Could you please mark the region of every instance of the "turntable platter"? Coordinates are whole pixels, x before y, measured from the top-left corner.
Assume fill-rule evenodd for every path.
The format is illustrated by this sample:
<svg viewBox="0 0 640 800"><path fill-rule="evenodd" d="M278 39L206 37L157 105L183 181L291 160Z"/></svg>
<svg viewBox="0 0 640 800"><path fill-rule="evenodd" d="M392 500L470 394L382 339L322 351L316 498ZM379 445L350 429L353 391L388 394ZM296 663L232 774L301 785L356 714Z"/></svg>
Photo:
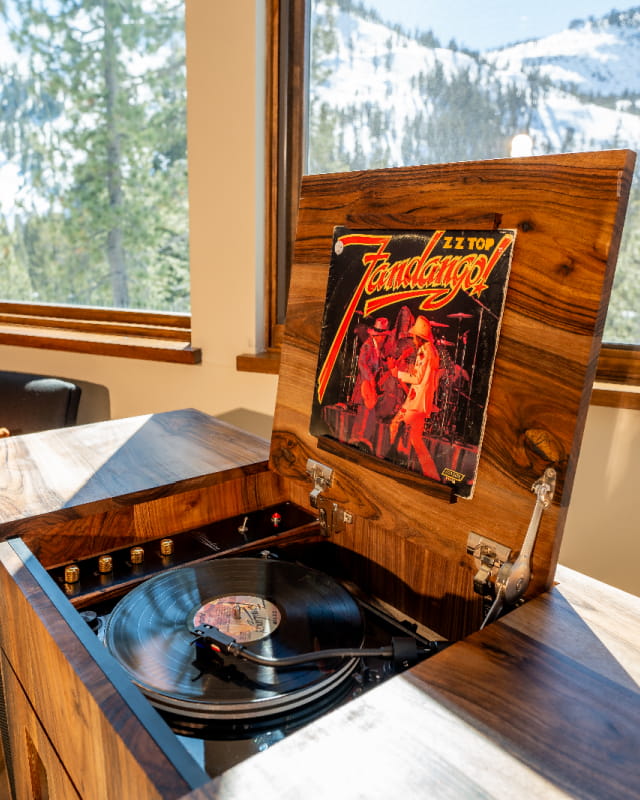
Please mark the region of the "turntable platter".
<svg viewBox="0 0 640 800"><path fill-rule="evenodd" d="M213 654L204 662L198 657L191 629L205 621L244 643L261 656L280 658L298 653L333 648L358 648L363 641L363 625L360 609L349 593L329 576L294 563L252 558L229 558L187 566L154 577L136 587L115 606L105 626L104 643L151 702L160 709L195 719L226 719L251 718L280 713L309 702L331 691L349 676L358 663L356 658L334 659L287 668L276 668Z"/></svg>

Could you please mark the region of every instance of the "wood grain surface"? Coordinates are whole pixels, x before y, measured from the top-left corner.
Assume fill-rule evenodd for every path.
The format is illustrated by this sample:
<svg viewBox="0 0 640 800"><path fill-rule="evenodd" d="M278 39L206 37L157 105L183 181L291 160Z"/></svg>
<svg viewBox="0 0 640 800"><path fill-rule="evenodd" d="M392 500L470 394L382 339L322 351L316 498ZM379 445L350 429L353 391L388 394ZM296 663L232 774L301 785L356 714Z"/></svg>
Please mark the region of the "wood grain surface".
<svg viewBox="0 0 640 800"><path fill-rule="evenodd" d="M3 658L1 664L6 695L8 711L11 715L11 728L15 732L12 737L12 778L16 798L41 797L63 800L82 800L63 764L52 745L50 739L32 710L30 703L8 661ZM5 794L1 793L4 786L0 787L0 799L5 800L13 800L8 783Z"/></svg>
<svg viewBox="0 0 640 800"><path fill-rule="evenodd" d="M59 785L57 775L65 770L67 784L86 800L105 800L177 798L206 781L206 777L181 748L174 748L172 757L167 754L176 740L170 730L119 670L104 670L114 664L88 626L72 628L69 623L80 619L23 543L0 542L0 589L4 619L11 619L11 625L2 625L3 680L19 681L21 692L6 695L13 768L16 775L17 800L35 797L49 797L67 800L63 785ZM43 776L35 784L32 771L35 755L42 761Z"/></svg>
<svg viewBox="0 0 640 800"><path fill-rule="evenodd" d="M629 150L394 169L304 178L303 182L270 459L272 467L290 481L289 493L295 495L294 483L307 492L306 460L311 457L335 469L328 498L355 514L356 521L339 540L405 581L416 552L424 569L408 581L430 613L424 624L459 638L477 627L477 614L469 613L457 622L449 614L451 604L428 604L447 587L454 604L473 607L473 564L465 549L471 530L518 551L535 503L530 488L548 465L558 470L558 484L552 508L544 513L533 557L533 577L528 596L534 596L551 584L567 511L598 354L634 160ZM357 229L419 230L499 227L518 231L496 360L475 495L452 505L426 481L420 486L403 485L356 454L351 458L321 448L308 431L333 230L335 224ZM448 564L443 582L442 563Z"/></svg>
<svg viewBox="0 0 640 800"><path fill-rule="evenodd" d="M265 469L255 473L249 472L243 477L185 492L178 492L158 499L70 520L59 519L57 514L22 520L11 527L19 535L46 568L51 568L74 560L107 552L130 545L196 528L219 520L238 515L281 502L285 499L274 478L274 474L266 469L265 461Z"/></svg>
<svg viewBox="0 0 640 800"><path fill-rule="evenodd" d="M261 496L261 486L267 495L276 491L274 477L267 474L268 442L193 409L96 423L0 440L0 537L24 535L32 546L58 535L62 525L66 536L76 538L102 531L105 550L128 536L141 538L153 536L150 527L181 530L215 516L216 505L221 516L230 515L228 509L267 503ZM44 557L47 564L57 560L54 553Z"/></svg>
<svg viewBox="0 0 640 800"><path fill-rule="evenodd" d="M4 683L12 689L7 709L19 796L96 798L188 798L192 800L268 798L502 798L509 793L542 798L640 798L640 645L638 600L565 570L550 591L591 389L633 163L629 151L596 153L310 177L304 180L273 439L268 443L191 409L0 440L0 538L20 536L25 540L0 542L1 660ZM326 715L262 753L209 782L147 702L133 688L46 573L43 567L217 519L286 499L309 507L308 457L335 467L329 498L355 515L343 532L330 535L337 571L456 643L442 653ZM518 232L475 496L452 504L441 492L382 474L365 461L319 448L308 430L332 230L337 223L357 228L430 229L437 227L515 228ZM479 632L480 599L473 592L474 564L465 549L471 530L518 550L534 506L531 484L550 463L560 472L554 505L544 514L534 556L531 601Z"/></svg>
<svg viewBox="0 0 640 800"><path fill-rule="evenodd" d="M559 585L465 640L308 726L263 754L236 767L189 796L189 800L241 800L259 796L264 800L314 800L333 796L346 800L371 800L388 797L449 799L518 797L593 800L619 800L640 798L640 688L637 682L640 669L640 599L560 567Z"/></svg>
<svg viewBox="0 0 640 800"><path fill-rule="evenodd" d="M640 748L640 631L640 600L568 570L559 569L559 585L424 663L321 718L276 745L210 781L199 772L147 702L136 692L20 540L0 543L0 593L3 617L0 635L4 684L11 689L7 708L16 785L22 787L17 800L39 791L41 796L103 800L132 797L200 800L264 798L367 798L501 798L511 792L537 798L640 798L639 752ZM340 542L346 562L335 567L353 570L352 578L388 591L405 602L438 606L450 595L463 595L452 579L447 558L425 548L423 537L399 536L382 526L357 520ZM259 475L250 475L245 489L230 481L232 503L260 500ZM427 569L442 576L430 598L420 597L421 575ZM144 517L152 528L156 523L148 502ZM462 605L451 612L465 614ZM366 549L372 560L359 556Z"/></svg>

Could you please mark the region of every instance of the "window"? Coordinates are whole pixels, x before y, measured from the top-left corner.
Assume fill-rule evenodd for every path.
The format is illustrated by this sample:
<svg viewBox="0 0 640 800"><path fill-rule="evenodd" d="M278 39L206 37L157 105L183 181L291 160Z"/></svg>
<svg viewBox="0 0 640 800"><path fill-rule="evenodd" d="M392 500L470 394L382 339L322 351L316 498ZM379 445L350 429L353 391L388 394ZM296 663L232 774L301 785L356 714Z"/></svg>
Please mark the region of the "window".
<svg viewBox="0 0 640 800"><path fill-rule="evenodd" d="M294 21L289 28L297 31L294 47L286 36L280 38L280 82L287 73L281 66L287 63L296 88L300 85L302 43L307 42L308 91L300 98L294 90L287 98L287 123L305 110L306 132L295 142L283 127L290 163L296 151L309 173L510 156L512 144L524 140L532 153L542 153L640 145L640 95L635 96L631 87L616 94L619 76L614 76L598 93L594 87L576 83L577 77L568 71L564 50L554 51L547 39L545 51L531 42L526 46L500 49L498 25L491 23L492 44L480 53L450 38L441 43L438 32L393 23L385 24L382 19L396 10L403 20L410 5L424 13L424 5L376 0L363 3L350 0L281 0L276 5ZM600 380L628 383L640 383L640 283L637 279L640 260L640 181L635 180L605 336L613 345L602 349ZM573 47L581 34L590 38L584 46L587 52L599 30L606 38L619 34L623 42L625 29L640 24L639 12L612 12L581 20L567 20L564 34ZM483 7L471 2L462 3L471 28L482 29ZM295 193L298 176L279 173L282 190ZM460 18L447 5L445 15L457 31ZM290 231L280 228L281 253L289 246ZM503 32L502 46L517 36L514 26ZM281 293L289 277L282 266L277 276ZM308 13L307 38L300 34L304 12ZM535 14L527 2L526 15L535 21ZM634 64L638 54L629 54ZM275 311L271 319L280 322Z"/></svg>
<svg viewBox="0 0 640 800"><path fill-rule="evenodd" d="M603 9L601 16L573 20L566 9L566 24L538 30L536 17L546 17L549 11L533 12L530 3L512 3L510 7L529 19L520 30L520 43L513 45L515 31L511 17L496 16L489 31L481 28L487 10L473 2L458 0L456 7L467 19L467 25L451 24L451 8L444 17L435 10L430 16L435 29L423 31L383 21L383 15L394 13L386 0L368 0L367 4L348 0L311 0L307 171L315 173L415 164L507 157L519 146L521 155L640 146L640 94L606 57L613 50L624 64L638 61L638 45L626 35L640 26L640 11L610 12L609 0L590 3ZM634 181L605 338L609 342L640 345L640 180ZM472 49L445 35L461 31L480 49Z"/></svg>
<svg viewBox="0 0 640 800"><path fill-rule="evenodd" d="M0 99L0 239L6 267L0 276L0 319L2 342L186 361L195 361L200 356L189 348L189 290L184 3L174 0L134 0L130 3L57 0L35 0L27 4L14 0L3 4L0 25L2 48Z"/></svg>

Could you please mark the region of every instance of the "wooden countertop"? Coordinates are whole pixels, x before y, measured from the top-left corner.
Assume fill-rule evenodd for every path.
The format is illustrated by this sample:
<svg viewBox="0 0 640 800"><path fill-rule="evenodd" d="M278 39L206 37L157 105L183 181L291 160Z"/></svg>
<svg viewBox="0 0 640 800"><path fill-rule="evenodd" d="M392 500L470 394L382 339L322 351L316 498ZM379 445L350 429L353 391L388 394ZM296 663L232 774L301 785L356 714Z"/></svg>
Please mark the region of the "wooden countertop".
<svg viewBox="0 0 640 800"><path fill-rule="evenodd" d="M23 533L22 521L47 515L48 524L156 499L168 495L208 486L265 469L269 451L269 443L194 409L184 409L0 439L0 538Z"/></svg>
<svg viewBox="0 0 640 800"><path fill-rule="evenodd" d="M503 798L511 793L538 799L572 797L594 800L640 797L640 599L560 566L554 588L425 662L333 712L185 796L183 800L316 799L397 798ZM269 444L193 410L187 410L0 440L0 454L6 469L0 471L0 537L5 538L36 517L52 520L132 505L184 489L226 482L265 469Z"/></svg>
<svg viewBox="0 0 640 800"><path fill-rule="evenodd" d="M345 798L503 798L514 795L535 798L590 798L594 800L640 798L640 599L559 566L558 586L442 653L319 720L260 755L238 765L202 789L188 795L191 800L208 798L277 800Z"/></svg>

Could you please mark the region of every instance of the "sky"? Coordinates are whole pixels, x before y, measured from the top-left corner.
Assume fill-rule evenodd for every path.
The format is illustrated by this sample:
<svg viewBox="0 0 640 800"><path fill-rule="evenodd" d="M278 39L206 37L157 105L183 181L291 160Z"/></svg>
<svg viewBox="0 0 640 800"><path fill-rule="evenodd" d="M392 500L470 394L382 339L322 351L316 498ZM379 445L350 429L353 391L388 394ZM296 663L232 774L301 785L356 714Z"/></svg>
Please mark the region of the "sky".
<svg viewBox="0 0 640 800"><path fill-rule="evenodd" d="M431 30L444 46L453 38L460 45L479 51L530 38L537 38L565 29L572 20L603 16L613 9L622 10L633 7L636 3L611 0L509 0L491 0L486 5L478 0L363 0L363 4L377 10L385 21L397 22L410 31L417 27L421 30Z"/></svg>

